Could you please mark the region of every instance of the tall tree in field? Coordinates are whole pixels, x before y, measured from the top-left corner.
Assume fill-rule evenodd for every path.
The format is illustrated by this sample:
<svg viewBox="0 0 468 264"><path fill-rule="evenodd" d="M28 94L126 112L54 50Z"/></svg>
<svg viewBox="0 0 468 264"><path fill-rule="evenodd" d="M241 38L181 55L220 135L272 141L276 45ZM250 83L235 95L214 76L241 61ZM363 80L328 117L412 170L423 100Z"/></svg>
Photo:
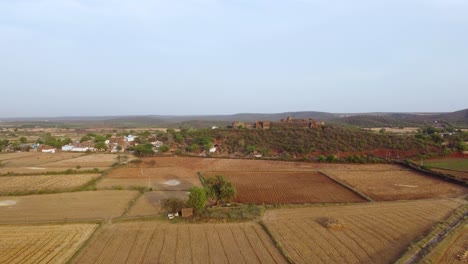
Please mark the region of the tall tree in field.
<svg viewBox="0 0 468 264"><path fill-rule="evenodd" d="M235 188L232 184L226 177L219 175L215 176L206 178L204 180L204 185L207 192L207 197L210 199L215 200L215 204L217 205L221 202L228 202L235 198L237 194L237 192Z"/></svg>
<svg viewBox="0 0 468 264"><path fill-rule="evenodd" d="M189 198L187 203L188 205L189 206L195 210L195 212L199 213L205 209L206 201L207 201L206 192L204 188L200 187L192 187L189 191Z"/></svg>

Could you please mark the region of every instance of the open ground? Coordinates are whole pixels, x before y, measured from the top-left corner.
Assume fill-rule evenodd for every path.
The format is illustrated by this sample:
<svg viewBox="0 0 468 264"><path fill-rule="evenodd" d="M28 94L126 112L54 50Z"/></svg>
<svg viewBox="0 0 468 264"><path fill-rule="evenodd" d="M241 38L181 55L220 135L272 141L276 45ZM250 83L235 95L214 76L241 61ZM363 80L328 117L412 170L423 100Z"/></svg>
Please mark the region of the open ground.
<svg viewBox="0 0 468 264"><path fill-rule="evenodd" d="M272 204L293 204L316 203L364 202L365 200L356 194L338 184L326 176L318 172L241 172L228 171L222 172L206 172L206 176L225 175L234 184L238 192L236 201L241 203Z"/></svg>
<svg viewBox="0 0 468 264"><path fill-rule="evenodd" d="M396 260L399 256L409 245L413 241L425 233L436 223L448 217L450 213L464 202L456 200L423 200L421 201L405 201L357 204L340 206L333 205L327 206L316 206L304 208L295 208L268 210L264 217L264 221L271 234L295 263L390 263Z"/></svg>
<svg viewBox="0 0 468 264"><path fill-rule="evenodd" d="M254 223L222 224L171 224L159 222L135 222L131 223L123 223L103 226L76 258L73 263L154 263L281 263L287 263L286 261L261 227Z"/></svg>
<svg viewBox="0 0 468 264"><path fill-rule="evenodd" d="M20 196L6 196L0 197L0 203L3 201L10 201L14 203L8 206L0 206L0 223L23 223L46 222L65 222L83 220L105 220L121 216L127 208L130 201L138 195L138 191L88 191L86 192L80 192L51 194Z"/></svg>
<svg viewBox="0 0 468 264"><path fill-rule="evenodd" d="M0 263L18 264L41 263L65 263L83 244L92 234L97 226L96 224L70 224L66 225L44 225L22 226L0 226Z"/></svg>
<svg viewBox="0 0 468 264"><path fill-rule="evenodd" d="M62 192L74 190L99 177L101 174L72 174L68 175L45 175L23 176L4 176L0 177L1 184L0 185L0 195L13 195L17 193L44 192L52 191L57 192L62 191Z"/></svg>
<svg viewBox="0 0 468 264"><path fill-rule="evenodd" d="M338 170L326 170L324 173L355 188L356 190L377 201L405 200L414 199L457 197L468 193L468 188L463 187L440 179L428 176L408 170L403 170L395 165L393 170L358 171Z"/></svg>

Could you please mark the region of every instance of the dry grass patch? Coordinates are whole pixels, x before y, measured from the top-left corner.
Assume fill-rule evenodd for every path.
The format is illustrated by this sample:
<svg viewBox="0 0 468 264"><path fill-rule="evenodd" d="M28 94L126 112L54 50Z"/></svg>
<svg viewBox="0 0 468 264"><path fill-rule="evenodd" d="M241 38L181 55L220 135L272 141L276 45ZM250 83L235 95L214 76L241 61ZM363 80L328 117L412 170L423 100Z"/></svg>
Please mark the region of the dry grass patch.
<svg viewBox="0 0 468 264"><path fill-rule="evenodd" d="M42 167L43 164L65 160L79 157L85 154L80 153L66 153L62 152L58 153L53 153L31 152L24 152L25 155L18 155L18 157L6 160L2 162L5 168L31 167Z"/></svg>
<svg viewBox="0 0 468 264"><path fill-rule="evenodd" d="M19 193L51 191L64 191L73 190L80 187L97 178L101 175L99 174L72 174L70 175L47 175L25 176L6 176L0 178L0 195Z"/></svg>
<svg viewBox="0 0 468 264"><path fill-rule="evenodd" d="M68 225L52 225L30 226L0 226L0 263L18 264L41 263L65 263L83 244L92 234L97 226L93 224L72 224Z"/></svg>
<svg viewBox="0 0 468 264"><path fill-rule="evenodd" d="M235 263L287 263L261 227L254 223L228 224L172 224L161 222L134 222L108 225L102 227L72 263L110 263L114 264L123 263Z"/></svg>
<svg viewBox="0 0 468 264"><path fill-rule="evenodd" d="M462 263L468 263L468 219L463 222L459 228L458 228L451 234L433 249L430 254L425 257L421 262L424 263L445 263L449 264Z"/></svg>
<svg viewBox="0 0 468 264"><path fill-rule="evenodd" d="M278 209L267 211L264 217L264 221L271 234L295 263L393 263L405 249L416 239L427 232L437 222L447 218L453 210L465 202L456 200L422 200L420 201L407 201L357 204L340 206L317 206L302 208ZM345 228L329 228L323 218L334 223L337 219Z"/></svg>
<svg viewBox="0 0 468 264"><path fill-rule="evenodd" d="M47 163L42 165L45 167L73 167L77 166L88 167L109 167L118 161L117 158L118 155L114 154L89 154L70 159L52 162Z"/></svg>
<svg viewBox="0 0 468 264"><path fill-rule="evenodd" d="M412 199L441 198L458 197L468 193L468 188L463 187L437 178L427 176L408 170L399 170L359 171L338 171L323 171L328 175L337 179L356 189L356 190L377 201L405 200Z"/></svg>
<svg viewBox="0 0 468 264"><path fill-rule="evenodd" d="M62 222L78 220L92 220L99 219L103 220L113 218L122 215L128 206L129 202L138 195L138 191L90 191L86 192L80 192L21 196L6 196L0 197L0 202L5 200L14 201L16 204L9 206L0 206L0 223L15 223L44 222L53 221Z"/></svg>

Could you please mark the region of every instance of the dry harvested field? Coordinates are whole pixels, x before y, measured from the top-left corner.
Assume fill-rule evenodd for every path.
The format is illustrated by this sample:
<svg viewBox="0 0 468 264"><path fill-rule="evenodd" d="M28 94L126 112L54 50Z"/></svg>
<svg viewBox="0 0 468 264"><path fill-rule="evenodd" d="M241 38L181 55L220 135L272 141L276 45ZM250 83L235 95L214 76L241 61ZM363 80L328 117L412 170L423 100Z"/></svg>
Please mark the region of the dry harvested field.
<svg viewBox="0 0 468 264"><path fill-rule="evenodd" d="M403 200L414 199L439 198L457 197L468 193L468 188L444 181L440 179L423 175L409 170L403 170L398 170L361 171L324 171L324 173L341 181L374 200L379 201Z"/></svg>
<svg viewBox="0 0 468 264"><path fill-rule="evenodd" d="M48 168L42 167L21 167L13 168L9 167L11 168L0 168L0 175L9 175L13 174L18 175L29 175L40 174L50 172L64 172L69 169L77 170L76 169L76 167L57 167L53 168L47 167ZM88 170L92 170L97 169L101 171L108 169L108 167L83 167L83 165L80 169L81 171Z"/></svg>
<svg viewBox="0 0 468 264"><path fill-rule="evenodd" d="M365 200L353 192L343 187L319 172L237 172L227 171L225 172L210 172L204 173L208 176L223 175L229 178L236 187L237 191L237 197L236 201L241 203L272 204L284 204L323 203L327 202L331 203L348 202L364 202Z"/></svg>
<svg viewBox="0 0 468 264"><path fill-rule="evenodd" d="M46 163L41 166L46 167L73 167L77 166L86 167L109 167L118 161L117 158L118 155L114 154L91 154L87 155L83 155L75 158Z"/></svg>
<svg viewBox="0 0 468 264"><path fill-rule="evenodd" d="M430 254L425 257L421 262L424 263L433 263L460 264L468 262L468 220L465 220L463 224L452 234L445 239L433 249L432 249Z"/></svg>
<svg viewBox="0 0 468 264"><path fill-rule="evenodd" d="M150 192L147 192L139 198L135 204L131 209L127 216L143 216L158 215L161 211L161 200L172 197L177 197L186 200L188 199L188 193L184 191L154 191Z"/></svg>
<svg viewBox="0 0 468 264"><path fill-rule="evenodd" d="M169 224L161 222L135 222L107 225L99 229L86 246L72 263L107 263L111 264L126 263L251 263L287 263L268 236L259 225L252 223L228 224Z"/></svg>
<svg viewBox="0 0 468 264"><path fill-rule="evenodd" d="M0 197L0 204L7 204L7 206L0 206L0 223L21 223L67 221L97 219L107 219L121 216L125 211L130 201L138 195L138 191L90 191L86 192L79 192L51 194L20 196L6 196Z"/></svg>
<svg viewBox="0 0 468 264"><path fill-rule="evenodd" d="M335 170L377 170L394 169L395 165L379 164L334 164L320 163L294 162L267 160L226 159L203 158L187 157L156 157L144 159L145 164L154 159L155 163L155 167L182 167L190 170L196 173L198 171L300 171Z"/></svg>
<svg viewBox="0 0 468 264"><path fill-rule="evenodd" d="M93 224L71 224L67 225L50 225L28 226L0 226L0 263L18 264L39 263L66 263L73 255L93 233L97 225Z"/></svg>
<svg viewBox="0 0 468 264"><path fill-rule="evenodd" d="M2 160L3 167L7 168L30 167L42 167L43 164L49 163L75 158L85 154L79 153L53 153L31 152L25 152L21 153L13 153L19 155L13 156L14 158ZM0 156L7 155L11 155L9 154L2 154Z"/></svg>
<svg viewBox="0 0 468 264"><path fill-rule="evenodd" d="M4 195L17 193L45 191L67 191L75 189L84 185L90 181L99 177L101 174L73 174L71 175L47 175L25 176L4 176L0 177L0 195Z"/></svg>
<svg viewBox="0 0 468 264"><path fill-rule="evenodd" d="M98 183L97 188L102 189L106 189L119 186L120 187L127 188L133 186L150 186L155 190L187 190L194 186L202 186L196 172L182 167L144 167L140 168L132 167L123 167L110 171L109 173L105 178Z"/></svg>
<svg viewBox="0 0 468 264"><path fill-rule="evenodd" d="M296 263L391 263L395 261L411 242L428 232L434 224L446 218L459 206L465 202L456 200L422 200L420 201L407 201L357 204L336 206L336 205L301 208L278 209L267 211L264 217L264 221L273 236L282 246L292 260Z"/></svg>
<svg viewBox="0 0 468 264"><path fill-rule="evenodd" d="M28 156L30 156L33 154L30 152L14 152L10 153L0 153L0 161L4 161L12 159L15 159Z"/></svg>

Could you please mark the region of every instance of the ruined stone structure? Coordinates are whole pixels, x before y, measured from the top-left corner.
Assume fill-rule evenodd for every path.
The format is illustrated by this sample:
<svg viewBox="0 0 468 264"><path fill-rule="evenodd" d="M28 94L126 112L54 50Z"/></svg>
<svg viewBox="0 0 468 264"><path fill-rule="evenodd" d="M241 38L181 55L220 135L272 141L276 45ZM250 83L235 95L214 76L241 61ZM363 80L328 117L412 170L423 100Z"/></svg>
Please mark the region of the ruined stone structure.
<svg viewBox="0 0 468 264"><path fill-rule="evenodd" d="M262 121L257 121L254 126L257 129L284 128L317 128L321 127L326 124L324 122L320 122L312 119L295 119L291 117L286 118L288 119L282 119L278 122Z"/></svg>

